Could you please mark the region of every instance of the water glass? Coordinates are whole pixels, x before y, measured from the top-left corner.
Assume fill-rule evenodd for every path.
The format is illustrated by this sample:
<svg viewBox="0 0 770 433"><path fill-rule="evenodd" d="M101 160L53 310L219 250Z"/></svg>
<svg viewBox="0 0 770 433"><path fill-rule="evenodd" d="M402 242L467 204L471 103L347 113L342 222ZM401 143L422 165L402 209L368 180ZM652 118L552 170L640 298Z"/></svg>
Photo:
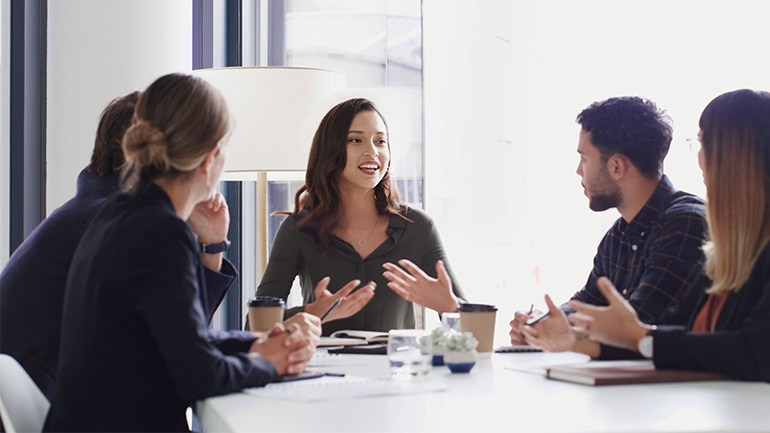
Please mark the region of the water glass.
<svg viewBox="0 0 770 433"><path fill-rule="evenodd" d="M407 378L426 375L431 368L432 352L432 344L429 332L425 330L409 329L398 329L389 331L387 354L393 376L397 378Z"/></svg>
<svg viewBox="0 0 770 433"><path fill-rule="evenodd" d="M459 333L461 332L460 321L460 313L454 312L442 313L442 326L446 334L453 330Z"/></svg>

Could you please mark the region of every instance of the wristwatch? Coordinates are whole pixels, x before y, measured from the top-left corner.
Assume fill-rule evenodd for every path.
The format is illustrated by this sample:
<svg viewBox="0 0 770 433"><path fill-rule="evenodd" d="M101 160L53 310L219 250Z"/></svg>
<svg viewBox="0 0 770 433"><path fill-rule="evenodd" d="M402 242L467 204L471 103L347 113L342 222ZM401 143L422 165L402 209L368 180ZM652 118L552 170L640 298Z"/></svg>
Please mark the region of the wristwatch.
<svg viewBox="0 0 770 433"><path fill-rule="evenodd" d="M215 254L220 253L228 249L231 243L228 239L226 239L220 243L210 244L200 244L201 252L207 254Z"/></svg>
<svg viewBox="0 0 770 433"><path fill-rule="evenodd" d="M640 354L644 357L648 359L653 359L653 337L652 333L657 329L657 326L651 324L651 327L645 336L641 338L638 342L638 350Z"/></svg>

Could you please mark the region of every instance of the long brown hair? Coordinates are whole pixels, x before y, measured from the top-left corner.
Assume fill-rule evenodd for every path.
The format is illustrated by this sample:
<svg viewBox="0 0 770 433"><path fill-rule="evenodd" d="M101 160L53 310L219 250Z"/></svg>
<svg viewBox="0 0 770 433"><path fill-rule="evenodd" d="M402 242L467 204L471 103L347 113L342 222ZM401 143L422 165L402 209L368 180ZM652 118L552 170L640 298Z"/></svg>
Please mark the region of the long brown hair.
<svg viewBox="0 0 770 433"><path fill-rule="evenodd" d="M155 80L140 96L135 108L132 126L125 132L122 145L126 160L121 177L124 190L134 193L154 179L162 177L173 178L186 176L203 162L207 155L230 130L230 119L225 100L219 91L200 78L182 74L169 74Z"/></svg>
<svg viewBox="0 0 770 433"><path fill-rule="evenodd" d="M299 229L312 235L321 245L324 252L332 248L330 235L337 226L342 207L342 200L339 188L339 178L347 163L347 137L350 126L355 116L362 111L372 111L378 114L385 124L387 134L387 123L372 101L361 98L354 98L343 102L335 106L325 115L315 133L309 156L305 184L296 192L293 216L302 211L309 212L296 224ZM384 178L374 187L375 205L380 214L393 214L400 215L401 204L398 192L393 180L388 165ZM391 144L388 140L388 152Z"/></svg>
<svg viewBox="0 0 770 433"><path fill-rule="evenodd" d="M706 254L706 273L714 282L708 293L722 293L732 290L737 290L746 283L760 255L770 240L770 93L744 89L722 94L709 103L702 113L699 123L705 161L705 178L708 199L707 212L710 240L704 247Z"/></svg>

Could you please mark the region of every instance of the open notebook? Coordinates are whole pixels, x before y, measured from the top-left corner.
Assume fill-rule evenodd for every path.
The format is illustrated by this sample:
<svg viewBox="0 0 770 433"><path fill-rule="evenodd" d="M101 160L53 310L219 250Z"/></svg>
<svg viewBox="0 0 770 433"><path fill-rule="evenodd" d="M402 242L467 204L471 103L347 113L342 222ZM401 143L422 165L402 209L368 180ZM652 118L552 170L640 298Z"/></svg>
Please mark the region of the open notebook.
<svg viewBox="0 0 770 433"><path fill-rule="evenodd" d="M446 384L419 380L396 380L389 378L373 378L347 375L343 377L322 376L318 378L300 381L281 383L271 383L262 388L253 388L245 389L244 392L257 397L274 399L278 398L288 400L306 402L352 399L399 394L409 394L425 392L437 392L446 390Z"/></svg>
<svg viewBox="0 0 770 433"><path fill-rule="evenodd" d="M388 339L388 332L354 330L340 330L333 333L328 337L321 337L321 341L319 347L343 346L364 345L375 343L387 343Z"/></svg>

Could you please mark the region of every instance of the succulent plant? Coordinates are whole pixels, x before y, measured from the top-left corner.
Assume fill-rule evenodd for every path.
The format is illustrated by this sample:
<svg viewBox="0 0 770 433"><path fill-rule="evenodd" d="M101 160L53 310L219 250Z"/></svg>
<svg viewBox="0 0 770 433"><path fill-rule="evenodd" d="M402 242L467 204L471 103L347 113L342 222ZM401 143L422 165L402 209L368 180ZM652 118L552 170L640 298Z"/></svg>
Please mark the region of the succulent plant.
<svg viewBox="0 0 770 433"><path fill-rule="evenodd" d="M444 346L446 342L447 338L445 331L442 327L438 327L433 329L431 333L431 341L433 346Z"/></svg>
<svg viewBox="0 0 770 433"><path fill-rule="evenodd" d="M478 345L478 341L474 338L473 334L469 332L459 333L454 332L447 336L446 335L446 340L444 345L447 350L456 351L471 351L475 349Z"/></svg>

